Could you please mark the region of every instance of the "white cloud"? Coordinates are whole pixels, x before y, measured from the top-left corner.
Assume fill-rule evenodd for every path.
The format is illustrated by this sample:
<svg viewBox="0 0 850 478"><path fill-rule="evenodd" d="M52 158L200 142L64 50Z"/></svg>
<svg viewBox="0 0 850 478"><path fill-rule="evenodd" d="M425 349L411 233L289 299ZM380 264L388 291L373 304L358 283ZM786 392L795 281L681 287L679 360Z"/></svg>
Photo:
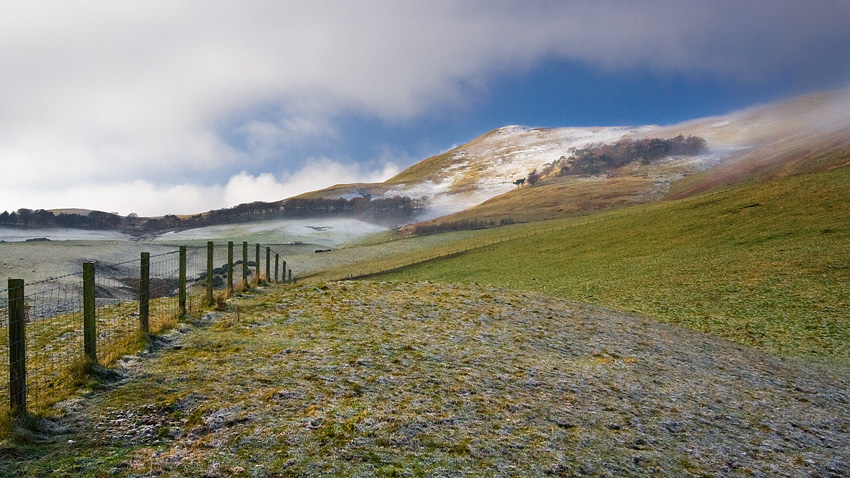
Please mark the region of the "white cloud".
<svg viewBox="0 0 850 478"><path fill-rule="evenodd" d="M59 205L64 208L96 209L123 214L136 213L145 216L152 216L168 214L184 214L200 212L223 205L223 188L219 186L173 185L156 185L144 180L98 183L83 183L48 189L30 197L24 204L18 199L26 193L16 188L4 189L0 194L0 202L10 205L7 209L14 210L23 207L34 209L48 209L55 208Z"/></svg>
<svg viewBox="0 0 850 478"><path fill-rule="evenodd" d="M8 210L15 210L21 207L36 209L50 209L60 204L66 207L106 210L124 215L134 213L144 216L155 216L167 214L190 214L257 201L272 202L338 184L366 182L381 182L399 173L399 169L394 163L386 161L372 170L360 163L345 161L337 161L327 158L309 159L300 169L283 177L279 177L266 173L251 175L244 171L233 176L223 185L159 185L143 180L109 183L84 183L55 188L43 191L25 204L18 202L18 197L25 195L25 191L12 187L0 191L0 203L11 204Z"/></svg>
<svg viewBox="0 0 850 478"><path fill-rule="evenodd" d="M292 180L269 179L258 171L293 146L304 150L313 141L338 139L335 121L349 113L390 122L412 118L437 108L465 104L470 94L482 94L492 73L528 69L544 58L562 57L614 70L644 66L676 73L707 73L747 81L765 72L810 71L849 57L829 50L830 45L846 45L850 4L844 0L670 1L575 0L571 2L470 0L284 2L279 0L106 2L95 0L4 2L0 21L0 159L21 185L18 198L32 207L47 188L69 192L59 207L87 198L86 191L145 184L165 195L181 196L180 186L162 186L179 174L245 181L252 177L257 189L273 191L276 183L297 190ZM347 175L330 168L314 170L297 184L332 182ZM248 164L253 166L243 179L232 175ZM198 201L199 210L215 207L213 203Z"/></svg>
<svg viewBox="0 0 850 478"><path fill-rule="evenodd" d="M399 173L400 169L392 162L386 161L375 169L367 169L361 163L337 161L327 158L311 159L299 170L281 179L266 173L255 176L242 172L230 178L224 189L225 203L231 206L236 204L257 201L274 201L321 189L338 184L382 182Z"/></svg>

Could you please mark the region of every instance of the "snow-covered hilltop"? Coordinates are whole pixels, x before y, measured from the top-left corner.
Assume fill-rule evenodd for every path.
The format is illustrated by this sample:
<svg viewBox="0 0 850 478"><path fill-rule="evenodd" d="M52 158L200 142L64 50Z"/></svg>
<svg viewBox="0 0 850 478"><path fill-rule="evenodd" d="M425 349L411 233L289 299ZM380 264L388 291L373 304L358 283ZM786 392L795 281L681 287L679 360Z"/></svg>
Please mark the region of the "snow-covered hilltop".
<svg viewBox="0 0 850 478"><path fill-rule="evenodd" d="M776 143L798 137L803 140L845 130L850 126L850 92L843 90L809 95L784 102L758 106L721 116L698 119L668 126L536 128L512 125L493 130L468 143L414 165L384 183L372 184L341 185L304 195L304 197L353 197L366 192L375 198L402 196L427 200L428 209L416 219L424 220L462 211L513 190L515 181L583 148L615 143L623 139L672 138L680 135L701 137L707 141L708 152L699 156L674 158L675 167L671 169L669 161L656 171L647 171L645 167L636 173L656 180L655 189L664 189L672 182L686 175L716 167L731 159L761 152L769 155Z"/></svg>
<svg viewBox="0 0 850 478"><path fill-rule="evenodd" d="M392 186L385 194L417 197L428 196L430 207L428 216L435 217L460 211L512 190L517 179L524 178L534 169L538 169L563 157L568 157L577 150L598 144L613 143L626 138L631 138L646 134L654 130L656 126L581 128L531 128L513 125L494 130L464 145L418 164L386 182Z"/></svg>

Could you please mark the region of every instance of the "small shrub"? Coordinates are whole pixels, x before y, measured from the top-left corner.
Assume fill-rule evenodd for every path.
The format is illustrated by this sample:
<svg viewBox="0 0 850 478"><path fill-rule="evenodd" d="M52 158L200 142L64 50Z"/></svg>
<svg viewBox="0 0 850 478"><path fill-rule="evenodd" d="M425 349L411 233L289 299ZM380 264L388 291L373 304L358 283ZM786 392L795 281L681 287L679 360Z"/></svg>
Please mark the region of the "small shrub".
<svg viewBox="0 0 850 478"><path fill-rule="evenodd" d="M224 296L227 294L220 294L215 297L215 301L214 308L217 311L223 311L227 310L227 305L226 301L227 297Z"/></svg>

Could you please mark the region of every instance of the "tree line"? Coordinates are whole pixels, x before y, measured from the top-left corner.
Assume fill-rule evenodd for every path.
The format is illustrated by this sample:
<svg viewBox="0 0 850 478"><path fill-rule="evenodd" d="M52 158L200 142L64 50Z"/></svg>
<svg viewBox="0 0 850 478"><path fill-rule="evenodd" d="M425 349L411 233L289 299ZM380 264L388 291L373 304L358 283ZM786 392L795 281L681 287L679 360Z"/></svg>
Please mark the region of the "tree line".
<svg viewBox="0 0 850 478"><path fill-rule="evenodd" d="M490 228L514 224L518 221L512 218L502 218L497 221L492 219L482 219L473 218L454 221L448 221L444 222L434 221L413 224L409 226L405 227L401 230L402 235L412 235L419 236L449 232L468 230L488 229Z"/></svg>
<svg viewBox="0 0 850 478"><path fill-rule="evenodd" d="M373 199L368 193L351 199L296 198L275 202L258 202L245 203L229 208L224 208L190 216L167 215L162 217L141 217L135 214L124 216L114 213L91 211L87 214L69 213L57 213L42 209L34 210L23 208L11 212L3 211L0 215L0 226L13 227L64 227L84 229L103 229L118 230L133 234L140 234L224 224L276 219L337 216L348 216L370 221L394 224L406 221L421 211L425 204L424 198L419 200L400 196Z"/></svg>
<svg viewBox="0 0 850 478"><path fill-rule="evenodd" d="M547 163L539 172L536 168L526 177L515 181L516 186L520 186L526 183L533 185L541 179L555 174L560 177L575 175L592 175L606 172L636 161L645 164L670 156L693 156L703 153L707 148L706 140L697 136L686 136L680 135L670 139L652 138L647 138L636 140L624 139L612 144L601 144L582 149L572 149L569 157L564 156L551 163Z"/></svg>
<svg viewBox="0 0 850 478"><path fill-rule="evenodd" d="M119 214L97 211L92 211L85 215L74 213L63 213L55 214L54 212L42 209L33 210L24 208L12 212L4 211L0 214L0 225L15 227L66 227L86 229L117 229L122 223L124 219Z"/></svg>

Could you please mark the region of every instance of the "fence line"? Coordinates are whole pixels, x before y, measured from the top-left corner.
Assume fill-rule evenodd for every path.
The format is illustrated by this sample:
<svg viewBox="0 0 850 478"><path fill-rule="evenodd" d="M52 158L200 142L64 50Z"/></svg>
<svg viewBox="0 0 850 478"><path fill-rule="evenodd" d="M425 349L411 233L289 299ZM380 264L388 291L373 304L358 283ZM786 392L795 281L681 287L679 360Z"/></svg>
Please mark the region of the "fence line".
<svg viewBox="0 0 850 478"><path fill-rule="evenodd" d="M82 264L81 271L29 284L20 279L9 279L8 287L0 290L0 361L10 374L0 379L0 402L0 416L40 411L68 396L77 386L85 381L90 361L109 364L142 345L148 333L158 333L174 325L179 317L187 313L194 314L209 306L215 290L223 290L226 286L220 275L208 271L227 272L228 281L232 279L232 253L223 258L223 245L208 243L207 247L181 247L176 251L152 255L143 252L140 258L117 263L87 262ZM256 284L261 282L259 262L243 265L244 275L251 271ZM271 247L266 246L265 282L271 283ZM224 266L217 268L213 264L223 262Z"/></svg>

